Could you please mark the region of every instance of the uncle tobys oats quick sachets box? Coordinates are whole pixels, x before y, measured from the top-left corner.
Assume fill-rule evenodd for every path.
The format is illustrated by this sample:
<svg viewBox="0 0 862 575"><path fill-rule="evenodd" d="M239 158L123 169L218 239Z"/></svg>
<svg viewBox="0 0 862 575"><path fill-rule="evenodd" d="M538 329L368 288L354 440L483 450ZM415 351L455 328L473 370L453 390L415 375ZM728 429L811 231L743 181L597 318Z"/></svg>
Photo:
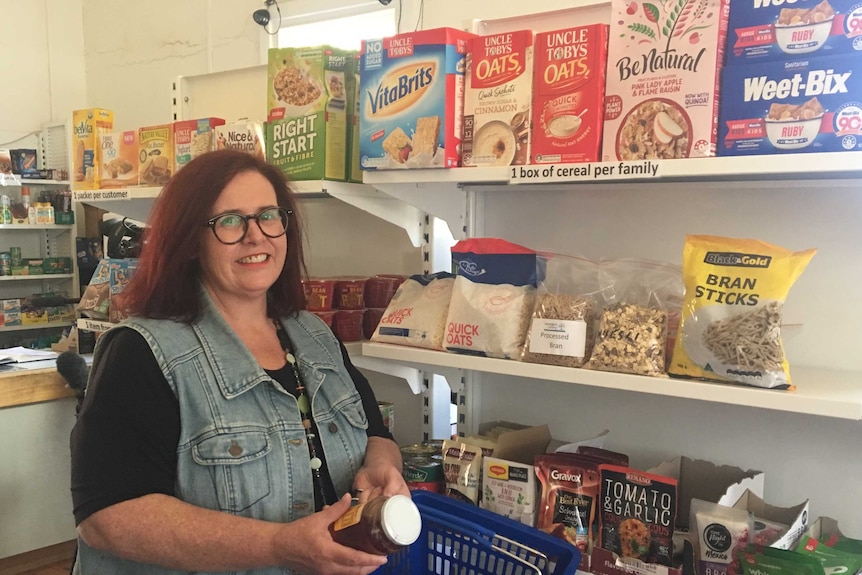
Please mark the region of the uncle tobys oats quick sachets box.
<svg viewBox="0 0 862 575"><path fill-rule="evenodd" d="M382 39L363 41L360 74L362 79L360 99L360 165L363 170L456 167L460 164L460 145L463 128L462 124L465 62L468 41L474 34L450 28L440 28L402 34Z"/></svg>

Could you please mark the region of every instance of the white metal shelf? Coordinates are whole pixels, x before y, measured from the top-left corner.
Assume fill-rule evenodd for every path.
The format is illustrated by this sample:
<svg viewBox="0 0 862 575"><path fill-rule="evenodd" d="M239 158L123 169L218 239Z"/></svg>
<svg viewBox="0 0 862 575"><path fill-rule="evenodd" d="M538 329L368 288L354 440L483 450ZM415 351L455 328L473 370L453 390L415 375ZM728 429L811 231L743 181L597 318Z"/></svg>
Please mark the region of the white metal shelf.
<svg viewBox="0 0 862 575"><path fill-rule="evenodd" d="M75 224L0 224L0 230L5 231L22 231L45 230L57 230L68 231L75 228Z"/></svg>
<svg viewBox="0 0 862 575"><path fill-rule="evenodd" d="M23 185L34 186L42 185L45 186L69 186L71 182L64 180L53 180L33 178L24 178L17 174L6 174L0 173L0 186L11 186L18 187Z"/></svg>
<svg viewBox="0 0 862 575"><path fill-rule="evenodd" d="M74 278L74 274L34 274L31 275L0 276L0 282L7 281L40 281L56 279L69 279Z"/></svg>
<svg viewBox="0 0 862 575"><path fill-rule="evenodd" d="M470 370L486 373L520 377L697 400L835 418L862 421L862 373L832 371L793 366L791 373L797 390L792 392L716 383L661 377L650 377L545 365L451 353L369 342L364 344L362 351L364 357L384 359L422 367L428 371L435 372L440 368Z"/></svg>
<svg viewBox="0 0 862 575"><path fill-rule="evenodd" d="M34 324L10 326L0 326L0 333L30 330L38 330L54 328L64 328L71 325L73 321L69 321L51 322Z"/></svg>

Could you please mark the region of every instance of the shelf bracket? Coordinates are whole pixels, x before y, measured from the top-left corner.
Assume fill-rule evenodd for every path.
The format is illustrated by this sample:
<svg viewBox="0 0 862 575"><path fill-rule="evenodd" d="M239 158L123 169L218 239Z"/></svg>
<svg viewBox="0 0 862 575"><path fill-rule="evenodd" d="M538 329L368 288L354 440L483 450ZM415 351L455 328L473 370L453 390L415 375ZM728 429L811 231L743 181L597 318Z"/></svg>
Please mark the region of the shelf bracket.
<svg viewBox="0 0 862 575"><path fill-rule="evenodd" d="M360 184L329 181L322 181L322 191L327 194L344 202L376 216L405 230L413 247L422 247L422 224L424 215L418 208L396 198L391 197L372 187Z"/></svg>
<svg viewBox="0 0 862 575"><path fill-rule="evenodd" d="M444 182L430 183L422 183L376 183L372 184L376 189L392 197L446 222L453 237L462 238L466 221L466 192L459 186Z"/></svg>

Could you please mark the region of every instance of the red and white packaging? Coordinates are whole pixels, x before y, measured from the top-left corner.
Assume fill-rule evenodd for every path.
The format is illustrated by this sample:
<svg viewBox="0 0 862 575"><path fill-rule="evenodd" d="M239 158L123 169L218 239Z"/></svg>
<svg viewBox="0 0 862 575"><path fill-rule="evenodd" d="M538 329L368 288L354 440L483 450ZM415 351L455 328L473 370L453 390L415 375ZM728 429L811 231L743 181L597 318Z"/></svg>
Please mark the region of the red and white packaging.
<svg viewBox="0 0 862 575"><path fill-rule="evenodd" d="M534 57L534 91L531 152L532 163L578 163L598 160L602 141L604 92L608 39L608 25L595 24L536 34Z"/></svg>
<svg viewBox="0 0 862 575"><path fill-rule="evenodd" d="M608 52L604 131L602 159L606 161L629 161L714 156L717 142L719 77L723 59L730 7L730 0L684 0L668 3L640 3L623 0L613 0Z"/></svg>

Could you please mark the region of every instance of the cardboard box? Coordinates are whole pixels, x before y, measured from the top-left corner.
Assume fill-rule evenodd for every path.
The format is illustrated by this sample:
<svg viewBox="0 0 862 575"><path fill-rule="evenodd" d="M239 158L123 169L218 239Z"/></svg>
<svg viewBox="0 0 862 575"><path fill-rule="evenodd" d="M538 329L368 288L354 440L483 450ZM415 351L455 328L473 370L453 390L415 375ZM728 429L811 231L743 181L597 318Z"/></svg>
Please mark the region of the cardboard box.
<svg viewBox="0 0 862 575"><path fill-rule="evenodd" d="M278 167L293 180L312 180L327 179L343 181L347 179L348 143L348 92L353 90L353 66L354 52L323 46L306 48L269 49L268 61L268 112L266 130L267 162Z"/></svg>
<svg viewBox="0 0 862 575"><path fill-rule="evenodd" d="M100 134L101 162L101 176L100 188L107 189L138 185L138 151L137 134L134 130L122 132L108 132Z"/></svg>
<svg viewBox="0 0 862 575"><path fill-rule="evenodd" d="M465 80L463 141L461 148L463 166L490 166L523 165L529 163L530 117L533 92L533 33L530 29L478 37L469 39Z"/></svg>
<svg viewBox="0 0 862 575"><path fill-rule="evenodd" d="M604 119L604 105L608 42L608 25L596 24L536 34L534 82L534 98L532 116L532 164L590 162L600 160Z"/></svg>
<svg viewBox="0 0 862 575"><path fill-rule="evenodd" d="M4 320L4 324L7 326L18 326L22 325L21 306L21 299L7 299L2 301L2 305Z"/></svg>
<svg viewBox="0 0 862 575"><path fill-rule="evenodd" d="M205 153L215 149L215 140L214 131L215 127L226 124L224 119L213 117L181 121L173 123L174 172L179 170L193 159Z"/></svg>
<svg viewBox="0 0 862 575"><path fill-rule="evenodd" d="M649 473L677 479L677 514L676 527L688 529L690 501L693 497L731 507L745 492L763 495L765 474L759 471L749 470L745 471L737 467L726 465L718 465L705 460L696 460L685 457L680 457L647 470Z"/></svg>
<svg viewBox="0 0 862 575"><path fill-rule="evenodd" d="M731 8L727 41L727 65L738 65L763 61L774 61L804 57L814 57L857 52L862 50L862 42L859 37L859 22L862 17L862 4L857 0L806 0L735 2Z"/></svg>
<svg viewBox="0 0 862 575"><path fill-rule="evenodd" d="M42 259L42 273L50 275L53 274L68 274L72 273L72 262L71 257L48 257Z"/></svg>
<svg viewBox="0 0 862 575"><path fill-rule="evenodd" d="M266 159L264 140L264 127L262 122L256 121L243 121L215 127L216 149L230 149L240 151L254 155L262 160Z"/></svg>
<svg viewBox="0 0 862 575"><path fill-rule="evenodd" d="M360 78L360 62L361 54L357 52L354 55L353 66L354 70L353 77L353 87L349 95L348 110L348 160L347 175L348 181L362 183L362 176L360 162L360 109L361 101Z"/></svg>
<svg viewBox="0 0 862 575"><path fill-rule="evenodd" d="M360 163L363 170L418 168L437 168L456 167L460 165L460 147L463 130L464 68L467 42L474 34L451 28L439 28L400 34L388 38L363 41L360 73L362 80L360 135Z"/></svg>
<svg viewBox="0 0 862 575"><path fill-rule="evenodd" d="M113 127L114 113L109 110L97 108L72 111L72 147L71 151L72 163L71 186L73 190L86 190L99 189L101 182L101 176L102 156L99 135L111 131Z"/></svg>
<svg viewBox="0 0 862 575"><path fill-rule="evenodd" d="M726 68L723 73L719 133L719 155L726 156L862 150L862 52L851 54L760 63Z"/></svg>
<svg viewBox="0 0 862 575"><path fill-rule="evenodd" d="M746 490L732 508L747 510L757 518L788 525L789 529L781 538L770 545L771 547L788 550L795 549L803 533L808 529L809 501L807 500L795 506L786 508L774 506L767 503L760 497L750 490Z"/></svg>
<svg viewBox="0 0 862 575"><path fill-rule="evenodd" d="M139 184L146 186L164 186L172 175L174 166L173 139L173 124L164 124L153 126L138 128L138 160Z"/></svg>
<svg viewBox="0 0 862 575"><path fill-rule="evenodd" d="M497 427L504 427L514 430L501 433L497 437L493 457L515 462L532 465L535 455L544 453L551 440L550 432L547 425L531 426L503 421L491 421L480 424L477 435L488 435L490 431Z"/></svg>

